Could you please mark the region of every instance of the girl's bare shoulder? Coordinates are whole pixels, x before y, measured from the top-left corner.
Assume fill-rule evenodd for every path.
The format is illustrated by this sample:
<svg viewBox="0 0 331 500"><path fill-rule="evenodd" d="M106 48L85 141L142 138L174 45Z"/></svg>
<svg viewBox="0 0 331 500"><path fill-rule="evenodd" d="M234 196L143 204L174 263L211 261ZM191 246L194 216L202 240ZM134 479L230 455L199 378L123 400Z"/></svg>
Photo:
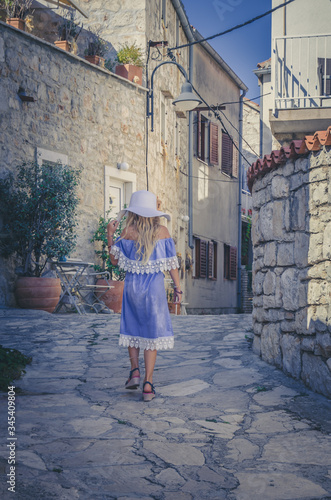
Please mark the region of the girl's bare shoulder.
<svg viewBox="0 0 331 500"><path fill-rule="evenodd" d="M169 232L166 226L160 225L158 234L158 238L160 239L164 239L169 238L171 237Z"/></svg>

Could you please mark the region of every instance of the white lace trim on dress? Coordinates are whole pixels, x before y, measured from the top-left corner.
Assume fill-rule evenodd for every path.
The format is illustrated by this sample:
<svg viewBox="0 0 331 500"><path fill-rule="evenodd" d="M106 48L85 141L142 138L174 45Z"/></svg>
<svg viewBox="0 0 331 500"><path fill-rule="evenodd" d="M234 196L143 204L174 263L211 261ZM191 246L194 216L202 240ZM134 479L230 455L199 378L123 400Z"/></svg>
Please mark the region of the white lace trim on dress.
<svg viewBox="0 0 331 500"><path fill-rule="evenodd" d="M120 249L116 246L112 246L110 252L118 261L118 266L124 270L132 273L143 274L147 274L154 273L162 271L169 271L175 269L179 267L177 256L168 257L149 261L147 264L143 264L138 261L127 258Z"/></svg>
<svg viewBox="0 0 331 500"><path fill-rule="evenodd" d="M162 337L155 339L151 339L139 337L129 336L121 334L119 340L119 346L140 348L146 350L160 350L173 349L174 345L174 336L166 337Z"/></svg>

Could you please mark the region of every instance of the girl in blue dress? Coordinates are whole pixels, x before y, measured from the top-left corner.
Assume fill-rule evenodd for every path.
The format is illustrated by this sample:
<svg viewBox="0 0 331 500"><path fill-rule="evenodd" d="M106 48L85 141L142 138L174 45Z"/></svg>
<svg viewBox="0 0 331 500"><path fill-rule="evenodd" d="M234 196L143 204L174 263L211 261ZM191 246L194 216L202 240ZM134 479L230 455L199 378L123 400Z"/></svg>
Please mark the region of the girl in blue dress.
<svg viewBox="0 0 331 500"><path fill-rule="evenodd" d="M165 217L170 221L170 215L157 210L157 200L155 195L148 191L138 191L132 194L129 207L120 212L118 219L127 212L126 227L117 241L113 242L113 235L119 225L119 221L111 221L107 228L109 252L112 264L119 266L126 271L122 307L119 344L128 347L131 366L129 378L124 386L128 389L137 389L140 383L139 356L140 349L144 349L145 375L143 386L143 401L151 401L155 396L155 389L153 385L153 373L157 354L157 350L173 348L174 342L173 332L164 284L164 271L169 271L174 284L174 301L180 302L182 293L180 289L178 266L175 245L166 227L160 224L160 217Z"/></svg>

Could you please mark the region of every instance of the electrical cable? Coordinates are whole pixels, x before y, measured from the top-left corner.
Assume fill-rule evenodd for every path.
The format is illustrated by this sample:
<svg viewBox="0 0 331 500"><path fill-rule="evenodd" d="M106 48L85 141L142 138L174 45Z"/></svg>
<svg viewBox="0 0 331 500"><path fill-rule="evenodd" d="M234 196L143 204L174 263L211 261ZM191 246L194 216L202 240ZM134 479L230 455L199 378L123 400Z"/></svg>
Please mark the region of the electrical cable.
<svg viewBox="0 0 331 500"><path fill-rule="evenodd" d="M288 0L282 4L272 9L241 24L235 26L229 29L211 36L185 44L173 47L173 48L168 49L169 51L176 50L187 47L192 46L190 45L200 44L207 41L224 35L243 27L252 23L260 19L289 4L293 2L295 0Z"/></svg>

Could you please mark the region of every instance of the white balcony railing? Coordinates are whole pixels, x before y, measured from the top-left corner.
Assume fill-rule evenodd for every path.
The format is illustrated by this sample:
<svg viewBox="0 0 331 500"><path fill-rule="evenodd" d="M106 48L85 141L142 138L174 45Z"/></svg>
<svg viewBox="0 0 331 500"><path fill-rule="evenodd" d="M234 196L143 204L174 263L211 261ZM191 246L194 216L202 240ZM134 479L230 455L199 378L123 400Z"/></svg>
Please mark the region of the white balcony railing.
<svg viewBox="0 0 331 500"><path fill-rule="evenodd" d="M272 84L274 96L274 111L278 109L324 107L331 107L331 34L321 34L319 35L295 36L284 36L273 39L272 62Z"/></svg>

